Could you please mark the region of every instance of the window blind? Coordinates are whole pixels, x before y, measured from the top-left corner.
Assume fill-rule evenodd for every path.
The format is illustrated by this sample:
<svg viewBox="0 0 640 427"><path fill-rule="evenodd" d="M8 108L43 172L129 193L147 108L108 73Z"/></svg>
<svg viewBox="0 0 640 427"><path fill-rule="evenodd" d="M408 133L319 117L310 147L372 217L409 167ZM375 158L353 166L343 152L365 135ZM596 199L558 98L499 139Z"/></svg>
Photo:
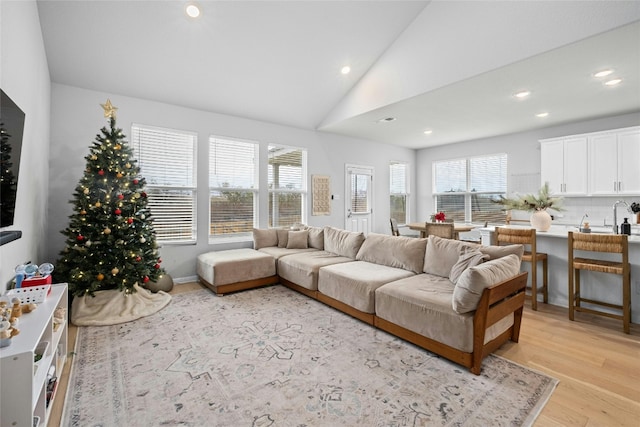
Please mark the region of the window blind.
<svg viewBox="0 0 640 427"><path fill-rule="evenodd" d="M447 218L455 221L478 222L503 222L506 217L499 204L494 203L500 196L506 194L507 188L507 154L497 154L468 158L433 162L434 190L436 210L445 212Z"/></svg>
<svg viewBox="0 0 640 427"><path fill-rule="evenodd" d="M390 164L390 217L395 219L400 224L405 224L407 220L408 190L408 166L406 163L392 162Z"/></svg>
<svg viewBox="0 0 640 427"><path fill-rule="evenodd" d="M256 205L258 185L258 142L247 141L211 136L209 140L209 181L210 203L210 218L209 237L226 237L248 235L257 224Z"/></svg>
<svg viewBox="0 0 640 427"><path fill-rule="evenodd" d="M157 240L161 242L193 242L196 238L195 211L196 196L195 179L195 157L197 138L195 133L136 124L132 124L132 141L134 152L138 160L141 175L146 179L149 209L153 215L153 224Z"/></svg>

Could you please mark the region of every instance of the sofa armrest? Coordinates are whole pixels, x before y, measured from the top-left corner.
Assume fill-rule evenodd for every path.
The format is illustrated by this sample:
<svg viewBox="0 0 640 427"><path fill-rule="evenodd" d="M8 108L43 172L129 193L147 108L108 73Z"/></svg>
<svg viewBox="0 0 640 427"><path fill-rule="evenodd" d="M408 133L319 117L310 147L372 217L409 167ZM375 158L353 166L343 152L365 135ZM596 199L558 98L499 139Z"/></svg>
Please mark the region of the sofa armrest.
<svg viewBox="0 0 640 427"><path fill-rule="evenodd" d="M494 344L488 343L486 347L484 341L487 328L513 313L514 317L514 323L509 332L507 339L517 342L519 335L525 298L525 292L528 274L526 271L509 279L491 286L484 290L479 304L474 316L474 331L473 354L474 362L471 370L475 373L480 373L480 365L483 357L493 351L494 347L501 345L503 341L496 339Z"/></svg>

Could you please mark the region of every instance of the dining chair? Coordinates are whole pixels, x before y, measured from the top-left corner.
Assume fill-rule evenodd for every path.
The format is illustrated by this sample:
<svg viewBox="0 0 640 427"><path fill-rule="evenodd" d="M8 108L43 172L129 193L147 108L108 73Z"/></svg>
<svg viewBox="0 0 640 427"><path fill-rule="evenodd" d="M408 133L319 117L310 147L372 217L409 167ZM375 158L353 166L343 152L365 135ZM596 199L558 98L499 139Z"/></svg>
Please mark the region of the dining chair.
<svg viewBox="0 0 640 427"><path fill-rule="evenodd" d="M454 230L454 223L439 223L425 222L425 236L429 236L432 235L444 238L453 239L457 236Z"/></svg>

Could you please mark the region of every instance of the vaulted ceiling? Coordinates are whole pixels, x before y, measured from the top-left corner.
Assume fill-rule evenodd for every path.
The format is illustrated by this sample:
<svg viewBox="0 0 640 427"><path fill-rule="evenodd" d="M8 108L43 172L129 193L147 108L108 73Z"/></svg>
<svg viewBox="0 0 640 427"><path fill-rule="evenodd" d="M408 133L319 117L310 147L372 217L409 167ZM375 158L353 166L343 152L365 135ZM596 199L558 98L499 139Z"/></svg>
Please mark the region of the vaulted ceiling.
<svg viewBox="0 0 640 427"><path fill-rule="evenodd" d="M185 16L186 1L78 1L38 0L38 7L52 82L307 129L330 132L414 148L419 148L511 133L568 122L640 111L640 1L506 2L478 1L198 1L202 14L196 19ZM592 74L608 67L615 71L607 78L596 78ZM605 86L604 81L616 77L623 79L617 86ZM525 89L532 93L522 100L512 94ZM348 75L340 72L346 64L352 69ZM547 111L545 118L535 116Z"/></svg>

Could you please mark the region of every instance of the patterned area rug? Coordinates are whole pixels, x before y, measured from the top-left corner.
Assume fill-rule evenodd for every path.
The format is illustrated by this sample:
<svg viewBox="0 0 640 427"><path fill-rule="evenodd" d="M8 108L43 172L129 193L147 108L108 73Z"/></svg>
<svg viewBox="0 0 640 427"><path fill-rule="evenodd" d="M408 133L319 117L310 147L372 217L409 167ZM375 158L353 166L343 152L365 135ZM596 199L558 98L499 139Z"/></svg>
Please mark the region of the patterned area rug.
<svg viewBox="0 0 640 427"><path fill-rule="evenodd" d="M63 417L63 426L258 426L490 426L531 425L557 385L557 380L496 356L486 358L480 377L465 369L287 288L277 285L218 297L205 289L176 295L166 308L148 317L113 326L80 327Z"/></svg>

